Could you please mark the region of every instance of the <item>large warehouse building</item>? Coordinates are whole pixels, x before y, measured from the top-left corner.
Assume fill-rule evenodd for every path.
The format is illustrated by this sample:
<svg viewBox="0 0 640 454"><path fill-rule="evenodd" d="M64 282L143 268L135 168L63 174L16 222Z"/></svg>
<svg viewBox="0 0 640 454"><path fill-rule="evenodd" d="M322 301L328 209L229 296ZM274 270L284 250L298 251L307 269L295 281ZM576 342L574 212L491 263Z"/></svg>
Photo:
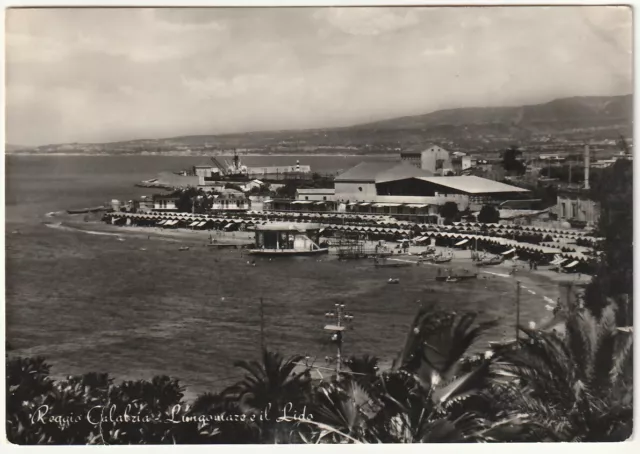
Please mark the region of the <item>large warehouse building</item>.
<svg viewBox="0 0 640 454"><path fill-rule="evenodd" d="M374 201L377 195L376 185L381 182L392 181L399 178L422 177L426 177L433 176L433 173L418 168L406 162L388 161L380 161L376 162L363 162L335 177L335 194L337 200L351 200Z"/></svg>
<svg viewBox="0 0 640 454"><path fill-rule="evenodd" d="M485 204L499 205L506 201L526 198L528 190L495 181L474 176L435 176L429 171L415 167L407 162L380 161L361 163L337 176L334 190L298 190L297 200L288 202L289 209L297 211L315 211L316 205L323 204L330 210L375 214L399 215L400 217L415 218L437 215L440 206L451 201L456 203L461 211L468 208L472 211L477 211Z"/></svg>
<svg viewBox="0 0 640 454"><path fill-rule="evenodd" d="M449 200L453 200L464 205L462 210L470 203L487 203L503 201L518 198L529 190L474 176L435 176L430 172L416 167L406 162L397 162L382 161L361 163L339 175L335 179L335 200L345 202L374 202L380 197L426 197L433 198L432 203L440 205Z"/></svg>

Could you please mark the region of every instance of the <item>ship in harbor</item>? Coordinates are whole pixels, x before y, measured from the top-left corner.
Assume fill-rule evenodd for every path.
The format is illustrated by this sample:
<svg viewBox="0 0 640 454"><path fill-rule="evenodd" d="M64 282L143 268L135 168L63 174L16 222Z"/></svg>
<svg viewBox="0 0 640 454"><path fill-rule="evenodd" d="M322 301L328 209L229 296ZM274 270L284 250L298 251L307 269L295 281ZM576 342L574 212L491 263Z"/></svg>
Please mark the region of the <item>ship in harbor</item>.
<svg viewBox="0 0 640 454"><path fill-rule="evenodd" d="M194 166L190 171L191 175L199 177L203 186L208 182L217 181L246 181L255 179L266 180L272 180L295 179L303 178L311 173L311 167L307 165L301 165L297 160L295 165L281 166L273 166L249 167L243 164L239 155L235 153L230 161L212 156L210 158L211 164L208 163Z"/></svg>
<svg viewBox="0 0 640 454"><path fill-rule="evenodd" d="M288 180L306 180L311 179L311 167L307 165L301 165L297 160L295 165L277 166L249 167L243 164L239 155L235 152L230 161L219 156L210 156L209 161L180 171L163 171L154 178L137 183L136 186L150 188L170 190L189 187L198 187L203 188L224 186L231 183L242 186L251 181L258 180L262 183L279 183Z"/></svg>

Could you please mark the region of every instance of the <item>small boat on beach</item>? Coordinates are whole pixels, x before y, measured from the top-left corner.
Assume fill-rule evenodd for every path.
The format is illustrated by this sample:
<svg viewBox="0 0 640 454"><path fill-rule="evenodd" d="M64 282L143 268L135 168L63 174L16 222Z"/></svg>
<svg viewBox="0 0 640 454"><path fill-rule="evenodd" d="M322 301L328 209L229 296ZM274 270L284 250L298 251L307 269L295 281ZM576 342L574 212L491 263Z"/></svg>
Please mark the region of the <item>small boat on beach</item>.
<svg viewBox="0 0 640 454"><path fill-rule="evenodd" d="M412 264L406 263L377 263L373 265L377 268L395 268L408 267L412 266Z"/></svg>
<svg viewBox="0 0 640 454"><path fill-rule="evenodd" d="M455 282L463 280L471 279L475 279L477 278L477 274L460 274L456 275L452 275L436 276L435 280L437 281L446 282Z"/></svg>
<svg viewBox="0 0 640 454"><path fill-rule="evenodd" d="M443 263L447 263L451 261L454 255L450 253L446 255L439 254L441 255L436 256L433 258L433 262L437 264Z"/></svg>
<svg viewBox="0 0 640 454"><path fill-rule="evenodd" d="M498 265L504 262L504 257L500 256L495 256L493 257L485 258L481 258L481 259L474 262L475 266L485 266Z"/></svg>
<svg viewBox="0 0 640 454"><path fill-rule="evenodd" d="M436 281L445 282L456 282L461 280L476 279L477 277L477 273L470 273L469 271L455 272L451 270L447 270L447 272L443 274L439 270L438 274L435 278Z"/></svg>
<svg viewBox="0 0 640 454"><path fill-rule="evenodd" d="M405 262L393 261L389 261L385 259L381 260L375 257L374 262L374 266L377 268L393 268L408 267L413 266L413 263Z"/></svg>

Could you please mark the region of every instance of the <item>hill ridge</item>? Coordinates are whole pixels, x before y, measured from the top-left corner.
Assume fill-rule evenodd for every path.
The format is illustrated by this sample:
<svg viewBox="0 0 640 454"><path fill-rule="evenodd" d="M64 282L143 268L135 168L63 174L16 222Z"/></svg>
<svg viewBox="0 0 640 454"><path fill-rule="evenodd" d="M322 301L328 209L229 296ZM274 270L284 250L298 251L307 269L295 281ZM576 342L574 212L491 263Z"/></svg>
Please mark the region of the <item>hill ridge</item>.
<svg viewBox="0 0 640 454"><path fill-rule="evenodd" d="M633 94L609 96L578 96L554 99L544 103L518 106L466 107L443 109L423 114L409 115L346 126L324 128L254 131L235 133L184 135L155 139L137 139L104 143L67 143L29 147L33 151L71 151L82 150L103 153L117 153L168 152L177 147L209 149L227 149L240 147L268 152L276 148L283 152L283 148L298 148L300 152L308 152L312 149L368 149L373 152L432 142L441 142L454 147L509 141L524 142L549 136L561 141L584 137L592 137L597 140L617 137L621 134L631 137L633 117Z"/></svg>

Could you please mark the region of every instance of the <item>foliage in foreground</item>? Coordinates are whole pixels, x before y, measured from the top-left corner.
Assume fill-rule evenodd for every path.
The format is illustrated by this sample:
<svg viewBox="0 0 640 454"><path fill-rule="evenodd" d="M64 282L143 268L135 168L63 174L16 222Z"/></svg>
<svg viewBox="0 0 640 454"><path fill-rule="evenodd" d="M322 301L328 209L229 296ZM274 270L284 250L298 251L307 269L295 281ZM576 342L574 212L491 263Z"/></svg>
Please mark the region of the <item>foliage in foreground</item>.
<svg viewBox="0 0 640 454"><path fill-rule="evenodd" d="M524 338L513 344L500 346L482 356L468 354L479 337L492 323L476 323L476 315L419 309L392 369L379 372L376 357L351 358L347 363L350 369L337 380L313 381L310 368L300 365L301 357L283 358L280 354L264 351L259 361L240 361L235 364L246 372L244 379L219 393L203 393L189 406L178 381L165 377L116 384L108 375L92 373L57 381L50 379L50 367L42 359L12 358L7 364L7 432L10 442L21 444L301 443L409 443L537 441L623 441L632 434L632 333L616 328L614 306L607 307L599 320L580 308L567 314L565 335L522 328Z"/></svg>
<svg viewBox="0 0 640 454"><path fill-rule="evenodd" d="M587 287L585 295L585 306L595 315L599 317L612 298L617 307L616 316L618 326L631 326L633 321L633 162L626 159L619 159L610 167L603 171L601 179L591 188L591 198L599 203L601 211L598 223L598 234L605 239L599 244L598 264L595 275Z"/></svg>

